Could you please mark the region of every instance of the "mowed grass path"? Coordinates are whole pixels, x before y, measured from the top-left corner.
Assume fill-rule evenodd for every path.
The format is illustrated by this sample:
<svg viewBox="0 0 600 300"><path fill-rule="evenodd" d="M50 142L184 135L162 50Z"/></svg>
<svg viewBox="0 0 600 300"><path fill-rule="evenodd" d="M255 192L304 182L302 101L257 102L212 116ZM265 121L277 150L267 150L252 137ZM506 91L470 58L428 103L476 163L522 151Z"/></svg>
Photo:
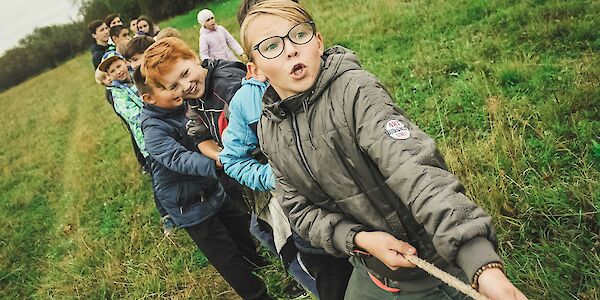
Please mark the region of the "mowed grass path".
<svg viewBox="0 0 600 300"><path fill-rule="evenodd" d="M600 55L600 3L596 1L418 1L408 2L377 0L357 1L332 0L328 1L302 1L312 12L327 45L341 44L357 52L365 68L380 77L396 100L420 127L436 139L449 165L465 184L468 195L493 215L510 279L532 299L600 299ZM90 55L86 53L60 66L0 94L0 298L68 298L156 298L227 299L236 297L182 231L171 240L163 238L152 199L149 179L140 174L132 152L128 135L105 100L103 90L93 80ZM198 48L195 12L162 23L178 28L194 50ZM239 36L234 14L239 0L231 0L212 5L218 21ZM273 291L278 290L281 274L274 268L263 273Z"/></svg>

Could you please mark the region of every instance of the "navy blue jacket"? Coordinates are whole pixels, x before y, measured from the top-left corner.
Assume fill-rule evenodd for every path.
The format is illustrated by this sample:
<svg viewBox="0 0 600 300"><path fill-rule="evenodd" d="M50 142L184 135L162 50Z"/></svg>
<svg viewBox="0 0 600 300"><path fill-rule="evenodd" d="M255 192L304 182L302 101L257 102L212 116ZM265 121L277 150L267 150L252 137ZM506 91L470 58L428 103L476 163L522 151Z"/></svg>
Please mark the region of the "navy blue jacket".
<svg viewBox="0 0 600 300"><path fill-rule="evenodd" d="M221 133L225 130L223 120L228 118L228 106L236 91L241 87L242 81L246 74L246 69L245 65L239 62L205 59L202 63L202 67L208 70L205 82L205 92L202 98L198 99L186 99L189 104L188 118L190 118L188 125L188 135L192 136L197 144L206 140L213 140L222 146Z"/></svg>
<svg viewBox="0 0 600 300"><path fill-rule="evenodd" d="M153 159L152 166L152 173L157 197L179 227L189 227L200 223L216 213L227 196L217 178L215 162L198 152L194 141L186 134L185 125L187 120L185 116L186 104L176 109L166 109L145 103L141 113L141 124L147 151Z"/></svg>

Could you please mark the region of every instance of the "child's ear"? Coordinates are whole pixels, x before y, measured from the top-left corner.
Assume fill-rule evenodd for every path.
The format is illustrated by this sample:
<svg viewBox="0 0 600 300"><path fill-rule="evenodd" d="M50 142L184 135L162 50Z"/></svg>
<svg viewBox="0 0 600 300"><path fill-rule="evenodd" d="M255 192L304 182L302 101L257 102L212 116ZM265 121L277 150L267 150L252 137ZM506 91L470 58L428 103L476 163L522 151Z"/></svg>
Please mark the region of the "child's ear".
<svg viewBox="0 0 600 300"><path fill-rule="evenodd" d="M252 62L248 62L247 65L247 72L249 76L259 81L264 82L268 80L268 79L261 71L256 65L256 64Z"/></svg>
<svg viewBox="0 0 600 300"><path fill-rule="evenodd" d="M316 35L317 43L318 41L319 51L320 55L323 55L324 49L324 42L321 34L319 33L321 32L317 32Z"/></svg>
<svg viewBox="0 0 600 300"><path fill-rule="evenodd" d="M146 93L145 93L141 95L142 100L147 103L154 104L155 104L155 100L153 100L150 94Z"/></svg>

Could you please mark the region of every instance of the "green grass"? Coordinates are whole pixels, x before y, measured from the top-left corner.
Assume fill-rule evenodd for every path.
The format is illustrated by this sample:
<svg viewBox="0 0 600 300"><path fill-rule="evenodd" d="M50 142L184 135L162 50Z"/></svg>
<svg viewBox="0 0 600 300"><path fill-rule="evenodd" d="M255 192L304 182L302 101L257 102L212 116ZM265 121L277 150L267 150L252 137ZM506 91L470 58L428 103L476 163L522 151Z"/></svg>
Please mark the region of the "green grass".
<svg viewBox="0 0 600 300"><path fill-rule="evenodd" d="M437 1L334 0L328 1L302 1L311 11L327 45L342 44L359 54L363 67L377 75L413 120L437 141L452 171L463 180L469 196L492 215L499 236L499 250L507 265L508 277L532 299L600 299L600 55L600 4L596 1L485 1L481 0ZM12 299L31 298L188 298L219 299L236 297L182 231L171 240L163 239L151 195L149 179L139 174L127 134L105 101L101 87L94 83L89 54L85 54L1 94L0 141L0 298ZM193 48L197 49L197 10L160 24L177 28ZM239 0L209 3L218 21L238 37L235 9ZM281 281L287 280L278 267L261 272L274 294L280 295Z"/></svg>

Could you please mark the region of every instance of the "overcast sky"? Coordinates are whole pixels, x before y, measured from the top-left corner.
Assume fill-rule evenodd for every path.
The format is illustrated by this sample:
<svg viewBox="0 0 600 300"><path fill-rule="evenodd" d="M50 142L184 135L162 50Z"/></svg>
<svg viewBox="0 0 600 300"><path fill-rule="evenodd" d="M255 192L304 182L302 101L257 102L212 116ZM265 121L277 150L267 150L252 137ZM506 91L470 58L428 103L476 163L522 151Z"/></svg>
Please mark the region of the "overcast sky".
<svg viewBox="0 0 600 300"><path fill-rule="evenodd" d="M30 33L37 27L42 27L50 25L67 23L74 19L78 18L78 9L74 0L0 0L0 55L6 50L17 45L18 41Z"/></svg>

